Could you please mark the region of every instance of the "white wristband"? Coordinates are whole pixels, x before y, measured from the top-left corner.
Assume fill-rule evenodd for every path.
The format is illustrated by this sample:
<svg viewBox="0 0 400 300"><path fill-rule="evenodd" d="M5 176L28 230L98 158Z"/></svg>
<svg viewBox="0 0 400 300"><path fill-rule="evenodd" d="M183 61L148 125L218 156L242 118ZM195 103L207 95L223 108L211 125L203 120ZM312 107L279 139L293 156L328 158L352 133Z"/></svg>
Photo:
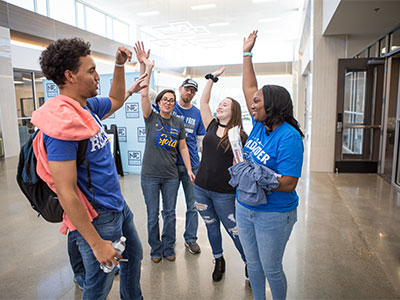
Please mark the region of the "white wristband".
<svg viewBox="0 0 400 300"><path fill-rule="evenodd" d="M124 67L124 64L121 64L115 63L115 67L120 67L118 68Z"/></svg>

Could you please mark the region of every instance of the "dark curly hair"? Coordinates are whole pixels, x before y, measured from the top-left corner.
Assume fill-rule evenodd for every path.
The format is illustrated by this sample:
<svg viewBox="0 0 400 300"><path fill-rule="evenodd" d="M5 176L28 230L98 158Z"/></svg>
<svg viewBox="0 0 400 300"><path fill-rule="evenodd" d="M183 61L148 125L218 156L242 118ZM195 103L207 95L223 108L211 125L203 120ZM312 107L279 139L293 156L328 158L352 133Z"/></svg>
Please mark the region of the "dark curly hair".
<svg viewBox="0 0 400 300"><path fill-rule="evenodd" d="M90 47L90 43L78 38L72 38L70 39L60 39L49 45L42 53L39 59L39 62L43 73L46 78L53 81L59 86L63 86L65 83L65 78L64 73L66 70L70 70L75 73L77 72L80 65L80 57L84 57L91 54Z"/></svg>
<svg viewBox="0 0 400 300"><path fill-rule="evenodd" d="M304 137L304 135L300 128L298 121L294 118L293 113L293 106L292 101L290 95L286 89L280 86L274 85L264 85L262 89L264 100L264 106L266 113L266 118L263 122L268 128L267 134L272 131L273 126L277 124L281 123L285 121L291 125L300 133L301 137Z"/></svg>

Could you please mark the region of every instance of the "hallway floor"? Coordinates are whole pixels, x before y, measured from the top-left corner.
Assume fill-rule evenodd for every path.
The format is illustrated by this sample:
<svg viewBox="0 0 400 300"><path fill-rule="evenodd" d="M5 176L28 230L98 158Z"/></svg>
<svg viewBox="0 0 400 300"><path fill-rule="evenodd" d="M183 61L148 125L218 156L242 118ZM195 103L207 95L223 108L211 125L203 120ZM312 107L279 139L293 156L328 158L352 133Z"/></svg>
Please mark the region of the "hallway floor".
<svg viewBox="0 0 400 300"><path fill-rule="evenodd" d="M300 197L300 205L298 209L298 220L288 244L284 259L284 263L288 284L288 299L400 299L400 197L391 185L375 174L304 173L299 183L297 190ZM0 160L0 188L1 192L0 233L2 244L0 251L0 299L80 299L81 291L74 285L66 248L66 238L58 232L60 225L47 223L36 215L18 188L15 179L17 158ZM144 298L148 300L167 299L252 299L251 291L244 277L244 266L228 235L223 233L224 256L227 264L225 276L219 283L212 282L213 261L204 223L199 219L199 242L202 252L198 255L192 255L185 250L183 237L185 205L183 191L180 190L177 207L177 223L176 262L164 261L158 264L151 263L147 241L146 212L138 175L127 175L121 179L122 191L135 216L135 223L142 241L144 252L141 281ZM108 299L119 299L118 275Z"/></svg>

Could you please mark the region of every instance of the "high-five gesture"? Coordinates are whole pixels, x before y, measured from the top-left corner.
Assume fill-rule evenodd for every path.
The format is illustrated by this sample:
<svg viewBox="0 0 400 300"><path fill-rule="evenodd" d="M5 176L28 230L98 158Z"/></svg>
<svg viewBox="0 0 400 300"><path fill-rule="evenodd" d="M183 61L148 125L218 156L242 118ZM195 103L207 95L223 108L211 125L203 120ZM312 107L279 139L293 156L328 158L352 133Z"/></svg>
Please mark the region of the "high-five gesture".
<svg viewBox="0 0 400 300"><path fill-rule="evenodd" d="M121 65L125 64L127 60L128 61L131 61L132 55L132 51L131 51L127 48L125 46L122 46L118 47L115 58L115 63Z"/></svg>
<svg viewBox="0 0 400 300"><path fill-rule="evenodd" d="M216 70L212 73L211 74L215 77L219 77L224 72L226 68L224 67L222 67Z"/></svg>
<svg viewBox="0 0 400 300"><path fill-rule="evenodd" d="M151 61L147 58L145 57L143 57L143 63L145 64L146 68L146 73L147 73L151 72L154 67L155 63L154 59L153 61Z"/></svg>
<svg viewBox="0 0 400 300"><path fill-rule="evenodd" d="M137 59L140 64L144 63L143 60L143 58L147 58L148 59L150 55L150 48L146 53L143 42L138 41L138 42L135 43L134 50L136 54Z"/></svg>
<svg viewBox="0 0 400 300"><path fill-rule="evenodd" d="M255 30L249 34L248 39L244 38L243 45L243 70L242 83L242 87L245 97L247 107L250 114L252 114L252 108L254 94L257 92L258 88L257 82L253 66L252 59L252 54L248 53L252 51L257 37L258 30Z"/></svg>
<svg viewBox="0 0 400 300"><path fill-rule="evenodd" d="M143 63L140 65L145 65L145 74L148 74L140 85L144 87L141 91L141 96L142 110L144 118L146 118L150 116L152 108L151 109L151 104L149 98L149 84L152 70L153 70L155 64L154 60L150 61L146 56L141 56Z"/></svg>
<svg viewBox="0 0 400 300"><path fill-rule="evenodd" d="M251 52L251 51L254 46L257 36L258 30L254 30L254 31L250 33L247 39L245 38L244 37L243 46L243 52Z"/></svg>

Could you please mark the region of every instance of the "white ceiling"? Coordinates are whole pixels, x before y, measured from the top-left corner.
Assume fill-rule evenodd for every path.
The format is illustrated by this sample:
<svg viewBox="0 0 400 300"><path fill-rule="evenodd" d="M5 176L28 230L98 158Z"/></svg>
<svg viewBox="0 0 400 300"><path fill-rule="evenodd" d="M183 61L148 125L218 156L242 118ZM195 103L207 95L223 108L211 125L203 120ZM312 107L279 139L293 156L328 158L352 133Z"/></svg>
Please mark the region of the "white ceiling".
<svg viewBox="0 0 400 300"><path fill-rule="evenodd" d="M325 30L324 35L330 35L359 34L357 35L368 34L373 34L384 35L397 26L400 25L400 0L341 0L334 14ZM328 2L333 0L324 0Z"/></svg>
<svg viewBox="0 0 400 300"><path fill-rule="evenodd" d="M277 48L275 52L267 51L263 57L259 56L259 60L265 61L282 61L291 60L290 55L299 36L301 11L304 0L111 0L85 0L84 2L97 8L127 23L137 27L138 32L144 32L151 36L152 47L173 48L179 47L187 52L195 52L198 57L199 49L203 49L203 53L226 53L222 58L219 54L218 63L241 63L241 55L238 56L238 62L228 58L232 50L232 46L236 50L240 50L243 37L248 35L254 28L259 30L259 39L265 46ZM214 8L202 10L192 10L193 5L215 4ZM140 16L136 14L150 11L158 11L159 15L149 16ZM213 23L228 23L224 26L212 26ZM187 53L182 55L190 60ZM285 51L279 51L279 48L285 48ZM206 64L197 61L197 65ZM281 59L279 53L284 54Z"/></svg>

